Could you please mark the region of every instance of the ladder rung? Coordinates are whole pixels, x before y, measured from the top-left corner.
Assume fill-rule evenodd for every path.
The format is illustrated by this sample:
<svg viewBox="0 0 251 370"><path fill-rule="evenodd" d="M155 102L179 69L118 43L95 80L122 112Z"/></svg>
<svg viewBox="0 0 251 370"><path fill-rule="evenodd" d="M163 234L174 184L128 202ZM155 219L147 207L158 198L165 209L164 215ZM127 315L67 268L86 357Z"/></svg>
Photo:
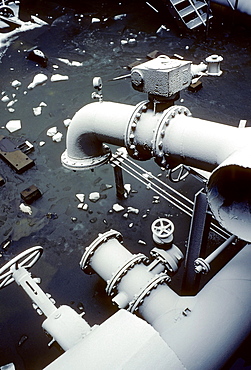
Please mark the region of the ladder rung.
<svg viewBox="0 0 251 370"><path fill-rule="evenodd" d="M189 29L193 29L197 27L202 24L205 24L207 18L207 14L205 13L200 16L202 17L197 17L193 19L187 23L186 24ZM209 18L211 18L210 16Z"/></svg>
<svg viewBox="0 0 251 370"><path fill-rule="evenodd" d="M173 5L177 5L181 3L187 1L185 0L170 0L172 4Z"/></svg>
<svg viewBox="0 0 251 370"><path fill-rule="evenodd" d="M179 11L180 16L183 17L184 17L204 7L207 4L200 2L197 3L193 6L191 5Z"/></svg>

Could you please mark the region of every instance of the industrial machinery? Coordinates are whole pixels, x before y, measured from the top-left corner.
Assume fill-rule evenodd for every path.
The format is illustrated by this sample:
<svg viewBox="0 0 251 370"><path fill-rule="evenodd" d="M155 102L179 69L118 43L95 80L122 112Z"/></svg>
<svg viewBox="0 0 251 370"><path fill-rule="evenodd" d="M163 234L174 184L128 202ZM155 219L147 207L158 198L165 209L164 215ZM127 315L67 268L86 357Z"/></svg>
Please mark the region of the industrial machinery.
<svg viewBox="0 0 251 370"><path fill-rule="evenodd" d="M186 169L191 172L195 168L207 171L206 194L198 194L198 201L194 206L189 238L190 244L185 259L186 269L184 279L184 287L189 280L196 280L195 274L209 271L211 262L226 246L231 245L237 238L246 242L251 242L250 224L251 216L249 145L250 128L230 126L193 117L190 111L184 106L174 105L181 90L188 87L196 74L221 75L220 64L222 60L220 56L214 55L206 59L208 65L194 66L191 62L162 56L134 67L131 72L132 88L148 94L148 99L135 106L103 101L103 98L80 109L73 118L68 130L66 151L62 154L62 163L66 168L79 170L93 168L109 161L111 153L107 143L125 147L128 155L137 161L154 160L160 167L168 170L171 174L181 165L181 171L177 180L186 178ZM150 252L155 258L154 263L147 262L145 255L131 255L121 244L121 235L112 230L101 235L86 249L80 264L83 271L96 272L107 282L106 292L118 306L131 312L136 312L155 328L187 369L205 369L220 368L237 345L228 338L235 338L239 344L250 331L250 277L246 263L250 257L250 245L248 245L230 262L197 294L188 297L178 296L168 287L169 277L178 267L183 256L176 249L174 255L170 249L160 252L159 248ZM200 255L200 247L203 237L196 229L202 221L209 205L214 219L229 233L226 241L213 253L203 260ZM166 233L169 224L160 220L153 226L155 243L159 238L158 233ZM242 303L235 307L235 300ZM245 254L243 262L238 259ZM118 163L118 155L115 161L115 168ZM193 287L193 282L188 284L189 288ZM241 326L245 315L245 325ZM195 209L204 209L204 213ZM236 297L237 290L241 297ZM240 283L237 289L236 280ZM111 161L114 166L114 156ZM247 315L242 312L243 308Z"/></svg>
<svg viewBox="0 0 251 370"><path fill-rule="evenodd" d="M15 1L4 0L0 1L0 29L4 28L9 26L9 22L11 24L17 22L18 22L19 10L19 1Z"/></svg>
<svg viewBox="0 0 251 370"><path fill-rule="evenodd" d="M200 176L194 167L209 172L208 180L203 177L207 192L199 192L194 203L186 257L175 244L173 238L174 224L167 218L158 218L152 224L151 230L155 246L148 257L145 253L132 254L123 244L123 237L120 232L112 229L100 234L85 250L80 262L81 269L89 274L97 273L107 283L106 292L118 308L117 312L100 325L91 326L69 306L56 307L54 302L40 288L27 270L35 263L42 253L42 247L33 247L13 259L0 269L0 288L14 281L23 288L33 301L35 309L47 317L41 326L66 352L45 368L49 370L83 369L83 364L89 370L104 369L166 369L179 370L220 369L249 334L251 327L250 305L251 301L251 260L250 203L251 197L250 188L251 174L249 155L250 128L237 128L192 117L191 113L186 107L174 105L181 90L189 86L195 73L206 73L204 64L199 67L188 61L173 60L165 55L135 67L131 71L132 88L148 94L148 99L135 106L103 101L101 78L94 78L95 93L91 96L99 101L84 106L74 116L68 129L66 150L62 155L62 164L70 170L87 170L110 162L115 169L127 154L123 151L113 156L107 143L126 148L126 153L136 161L154 160L161 168L168 170L173 181L184 180L189 172ZM210 269L210 263L227 247L240 242L242 246L233 258L200 290L194 291L196 278L202 273L206 274ZM207 223L206 216L208 203L214 216L211 226L225 234L225 242L203 259L200 253ZM179 295L168 285L177 271L185 258L184 295ZM210 58L209 63L219 63L209 68L213 75L220 75L219 58ZM148 181L153 186L153 176L148 173ZM176 169L180 170L177 178L172 177Z"/></svg>

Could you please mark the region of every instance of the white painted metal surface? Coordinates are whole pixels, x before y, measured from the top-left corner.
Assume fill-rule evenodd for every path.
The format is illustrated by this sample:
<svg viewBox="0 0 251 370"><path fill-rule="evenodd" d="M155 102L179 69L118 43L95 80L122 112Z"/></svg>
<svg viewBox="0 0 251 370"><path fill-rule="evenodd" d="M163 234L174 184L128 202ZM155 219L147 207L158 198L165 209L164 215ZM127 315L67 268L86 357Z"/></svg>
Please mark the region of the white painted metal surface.
<svg viewBox="0 0 251 370"><path fill-rule="evenodd" d="M180 91L186 87L190 84L192 78L191 67L191 61L183 61L175 59L171 59L165 55L161 55L161 56L141 64L138 66L132 68L131 75L132 86L136 89L153 95L162 96L168 97Z"/></svg>
<svg viewBox="0 0 251 370"><path fill-rule="evenodd" d="M132 158L144 160L154 157L159 165L164 167L168 164L168 160L173 159L177 162L208 171L212 171L220 165L213 175L214 179L220 176L230 160L232 165L236 164L243 177L249 178L250 171L249 154L249 144L251 140L251 128L237 128L223 124L192 117L187 108L180 106L173 106L160 113L156 113L152 110L147 108L144 102L135 107L128 105L108 102L86 104L73 118L67 136L67 148L62 157L63 166L73 169L82 169L91 168L107 161L109 157L104 148L104 142L120 146L125 145ZM248 208L241 208L243 229L238 220L241 205L238 204L238 197L231 199L223 199L224 205L230 202L231 212L231 221L225 219L225 208L219 215L218 208L212 207L215 218L230 232L247 241L251 241L251 230L248 226L251 216ZM218 202L211 201L210 196L215 194L210 187L209 195L209 203L214 205ZM228 176L229 187L231 187L232 176ZM216 182L209 179L209 187Z"/></svg>
<svg viewBox="0 0 251 370"><path fill-rule="evenodd" d="M117 291L126 295L127 299L128 310L132 312L133 303L128 301L131 299L135 301L135 297L139 297L137 301L139 314L158 331L160 335L181 361L185 368L191 370L197 370L204 369L208 370L221 368L231 355L248 335L251 329L251 317L250 313L251 301L251 271L250 267L251 261L251 246L247 245L194 297L181 297L177 294L167 285L157 281L155 275L155 286L148 290L151 280L148 267L142 264L133 266L122 276L117 281ZM110 255L110 251L105 243L98 246L105 252L106 258L103 262L103 268L107 269L107 276L112 277L116 275L116 271L109 270L109 259L118 258L122 247L116 239L114 246L114 256ZM90 261L92 267L94 263L99 274L98 268L102 263L101 257L94 252Z"/></svg>
<svg viewBox="0 0 251 370"><path fill-rule="evenodd" d="M183 370L184 366L171 349L167 345L155 330L151 326L141 319L124 310L120 310L99 326L95 326L93 329L82 341L62 355L52 363L45 368L45 370L70 370L68 369L81 370L84 368L90 370L96 370L100 369L105 370L137 370L139 369L150 370L154 369L159 370L166 370L168 363L169 369Z"/></svg>
<svg viewBox="0 0 251 370"><path fill-rule="evenodd" d="M246 13L250 15L251 15L251 4L250 0L238 0L237 10L241 12ZM236 0L213 0L211 1L228 7L235 8Z"/></svg>
<svg viewBox="0 0 251 370"><path fill-rule="evenodd" d="M67 149L62 156L62 161L65 167L72 169L86 169L103 163L107 161L109 157L107 150L103 147L103 142L109 143L113 143L116 145L122 146L127 122L128 122L135 107L128 105L122 105L117 103L103 102L96 102L85 106L78 111L73 118L68 130L67 141L66 145Z"/></svg>
<svg viewBox="0 0 251 370"><path fill-rule="evenodd" d="M220 68L220 63L221 63L223 59L222 56L220 56L215 54L206 58L206 61L208 65L207 74L213 76L219 76L223 73L222 72Z"/></svg>

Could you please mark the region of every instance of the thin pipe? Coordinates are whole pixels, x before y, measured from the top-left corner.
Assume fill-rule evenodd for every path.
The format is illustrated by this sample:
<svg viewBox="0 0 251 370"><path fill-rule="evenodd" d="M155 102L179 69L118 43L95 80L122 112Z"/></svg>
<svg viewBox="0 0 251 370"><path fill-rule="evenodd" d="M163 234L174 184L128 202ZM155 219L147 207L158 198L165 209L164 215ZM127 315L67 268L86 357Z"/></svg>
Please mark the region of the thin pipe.
<svg viewBox="0 0 251 370"><path fill-rule="evenodd" d="M151 189L156 193L180 210L190 217L192 217L192 209L187 206L186 206L180 202L181 204L187 208L187 209L184 208L179 205L175 202L176 198L173 198L175 201L171 200L173 199L168 198L166 191L164 196L163 194L164 190L159 187L157 188L159 189L152 188L157 185L150 181L146 181L142 174L138 173L138 172L127 165L130 169L130 170L119 165L120 166L129 174L142 183L146 186L150 183L151 185ZM229 235L229 233L217 225L215 225L211 224L210 229L212 231L224 239L226 239ZM129 171L131 170L137 173L137 176ZM143 180L139 177L138 176L142 176L144 180Z"/></svg>
<svg viewBox="0 0 251 370"><path fill-rule="evenodd" d="M233 235L226 240L215 250L207 257L205 258L204 262L209 265L219 254L231 244L233 243L237 236ZM195 272L198 273L202 272L203 270L203 266L201 265L199 265L195 267Z"/></svg>

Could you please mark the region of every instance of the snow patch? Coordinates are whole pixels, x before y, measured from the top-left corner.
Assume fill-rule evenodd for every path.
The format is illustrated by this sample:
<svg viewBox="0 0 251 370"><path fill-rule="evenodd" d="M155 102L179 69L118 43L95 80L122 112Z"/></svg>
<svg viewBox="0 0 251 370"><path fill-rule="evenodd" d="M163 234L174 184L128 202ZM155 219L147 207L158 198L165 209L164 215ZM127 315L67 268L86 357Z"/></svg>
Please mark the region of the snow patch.
<svg viewBox="0 0 251 370"><path fill-rule="evenodd" d="M30 206L28 206L23 203L21 203L19 207L19 208L22 212L30 215L32 214L32 210Z"/></svg>
<svg viewBox="0 0 251 370"><path fill-rule="evenodd" d="M21 120L10 120L6 125L6 129L8 129L8 131L12 133L13 132L17 131L17 130L21 129Z"/></svg>

